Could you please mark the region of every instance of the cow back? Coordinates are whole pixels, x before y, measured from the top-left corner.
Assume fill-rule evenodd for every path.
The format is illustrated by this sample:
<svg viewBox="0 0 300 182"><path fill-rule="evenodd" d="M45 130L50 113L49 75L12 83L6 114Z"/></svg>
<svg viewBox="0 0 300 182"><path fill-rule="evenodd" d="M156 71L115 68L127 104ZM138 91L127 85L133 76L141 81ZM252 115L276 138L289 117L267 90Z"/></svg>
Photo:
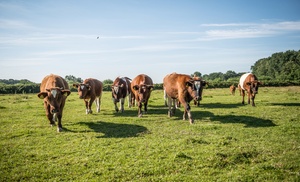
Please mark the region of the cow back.
<svg viewBox="0 0 300 182"><path fill-rule="evenodd" d="M84 84L88 84L91 88L90 92L89 93L90 95L89 96L93 95L94 96L99 97L102 93L103 87L103 83L100 81L96 79L92 78L87 78L89 79L85 79L83 83Z"/></svg>
<svg viewBox="0 0 300 182"><path fill-rule="evenodd" d="M186 95L189 92L186 92L186 83L193 79L192 78L192 77L188 75L182 74L173 73L165 76L163 80L163 85L167 95L174 99L177 99L180 94ZM184 95L183 97L185 97Z"/></svg>
<svg viewBox="0 0 300 182"><path fill-rule="evenodd" d="M57 75L52 74L47 76L42 80L40 87L40 91L42 92L46 92L46 89L57 88L65 89L69 89L68 83L61 77Z"/></svg>
<svg viewBox="0 0 300 182"><path fill-rule="evenodd" d="M127 94L131 93L130 84L131 86L129 79L130 78L124 77L117 77L114 81L112 85L113 92L116 94L117 99L124 98L128 95Z"/></svg>
<svg viewBox="0 0 300 182"><path fill-rule="evenodd" d="M141 74L137 76L132 80L131 85L131 87L135 85L140 85L144 84L147 85L153 85L153 81L152 80L149 76L144 74Z"/></svg>
<svg viewBox="0 0 300 182"><path fill-rule="evenodd" d="M242 90L247 90L249 87L250 86L246 84L250 82L256 81L258 80L256 76L254 74L250 73L245 73L247 74L243 74L240 79L239 84Z"/></svg>

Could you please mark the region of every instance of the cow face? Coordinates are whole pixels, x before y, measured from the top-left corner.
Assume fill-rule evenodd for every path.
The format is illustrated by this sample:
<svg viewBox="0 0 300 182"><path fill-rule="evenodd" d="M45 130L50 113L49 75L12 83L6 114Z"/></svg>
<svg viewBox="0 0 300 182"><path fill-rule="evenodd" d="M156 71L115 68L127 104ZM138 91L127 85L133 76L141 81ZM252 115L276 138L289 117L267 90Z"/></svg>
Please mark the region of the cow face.
<svg viewBox="0 0 300 182"><path fill-rule="evenodd" d="M203 89L207 84L207 82L203 80L195 80L194 83L194 87L196 91L196 97L199 97L195 99L197 99L197 101L202 100L202 95Z"/></svg>
<svg viewBox="0 0 300 182"><path fill-rule="evenodd" d="M186 82L187 91L188 91L190 96L195 100L198 100L199 97L198 97L196 89L195 82L194 80L189 80L191 81Z"/></svg>
<svg viewBox="0 0 300 182"><path fill-rule="evenodd" d="M112 96L115 101L115 102L119 102L119 99L122 98L122 90L124 86L124 84L120 84L122 85L112 85L111 89L112 87Z"/></svg>
<svg viewBox="0 0 300 182"><path fill-rule="evenodd" d="M147 101L150 96L151 90L152 92L153 86L151 85L147 85L143 84L141 85L134 85L133 88L136 92L137 91L140 102L144 103L145 102Z"/></svg>
<svg viewBox="0 0 300 182"><path fill-rule="evenodd" d="M40 99L44 99L47 104L50 108L49 107L51 115L52 114L60 112L60 106L63 100L63 97L70 95L70 90L64 90L61 88L52 88L50 89L46 89L46 92L40 92L38 95L38 96Z"/></svg>
<svg viewBox="0 0 300 182"><path fill-rule="evenodd" d="M89 84L85 84L81 83L83 84L73 84L73 87L76 87L78 91L78 94L80 99L84 99L90 90L91 88Z"/></svg>
<svg viewBox="0 0 300 182"><path fill-rule="evenodd" d="M258 86L261 85L261 82L260 82L256 80L254 81L249 82L245 83L250 87L250 94L251 92L252 96L256 96L254 95L258 94Z"/></svg>

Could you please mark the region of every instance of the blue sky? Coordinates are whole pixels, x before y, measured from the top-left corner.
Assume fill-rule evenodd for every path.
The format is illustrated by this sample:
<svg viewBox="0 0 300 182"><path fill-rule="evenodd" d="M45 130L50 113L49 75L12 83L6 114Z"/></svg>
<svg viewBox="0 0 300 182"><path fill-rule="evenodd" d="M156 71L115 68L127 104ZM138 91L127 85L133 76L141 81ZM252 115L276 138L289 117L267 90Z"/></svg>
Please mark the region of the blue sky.
<svg viewBox="0 0 300 182"><path fill-rule="evenodd" d="M237 72L249 72L251 67L257 60L270 56L274 53L300 49L300 0L276 0L270 1L254 0L250 1L236 0L131 0L89 0L85 1L67 0L49 0L41 1L29 0L23 1L19 0L5 1L1 0L0 5L0 79L28 79L38 83L47 75L51 73L57 74L62 76L71 75L85 79L90 77L102 80L109 79L113 80L118 76L127 76L132 78L141 73L147 74L153 79L154 83L161 83L165 75L174 72L189 74L199 71L203 74L208 74L214 72L225 72L229 70Z"/></svg>

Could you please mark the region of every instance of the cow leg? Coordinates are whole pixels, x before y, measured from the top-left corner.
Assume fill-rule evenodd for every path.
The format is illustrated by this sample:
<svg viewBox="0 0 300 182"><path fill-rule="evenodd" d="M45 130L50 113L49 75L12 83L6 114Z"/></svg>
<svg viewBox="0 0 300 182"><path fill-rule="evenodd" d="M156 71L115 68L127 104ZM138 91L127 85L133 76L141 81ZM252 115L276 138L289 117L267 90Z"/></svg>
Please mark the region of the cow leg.
<svg viewBox="0 0 300 182"><path fill-rule="evenodd" d="M172 105L173 98L172 100L169 96L167 100L168 104L167 102L168 108L168 116L171 117L172 117L173 114L171 109Z"/></svg>
<svg viewBox="0 0 300 182"><path fill-rule="evenodd" d="M95 100L96 107L98 114L100 111L100 98L98 96Z"/></svg>
<svg viewBox="0 0 300 182"><path fill-rule="evenodd" d="M251 94L252 93L248 92L248 104L250 104L250 100Z"/></svg>
<svg viewBox="0 0 300 182"><path fill-rule="evenodd" d="M255 99L255 95L251 97L252 102L252 106L255 106L254 99Z"/></svg>
<svg viewBox="0 0 300 182"><path fill-rule="evenodd" d="M124 111L124 106L125 98L121 98L120 103L120 109L123 114Z"/></svg>
<svg viewBox="0 0 300 182"><path fill-rule="evenodd" d="M242 104L244 104L245 91L243 89L240 93L242 94Z"/></svg>
<svg viewBox="0 0 300 182"><path fill-rule="evenodd" d="M46 115L49 121L51 126L55 126L55 121L53 121L53 116L50 112L50 106L47 105L47 102L44 102L44 106L46 113Z"/></svg>
<svg viewBox="0 0 300 182"><path fill-rule="evenodd" d="M187 119L186 118L186 116L188 116L190 124L193 124L194 122L193 118L192 117L190 109L190 105L187 103L185 107L184 113L183 116L183 120Z"/></svg>
<svg viewBox="0 0 300 182"><path fill-rule="evenodd" d="M142 102L139 101L138 104L138 117L142 117Z"/></svg>
<svg viewBox="0 0 300 182"><path fill-rule="evenodd" d="M89 102L88 103L88 110L90 114L94 113L92 111L92 105L95 99L96 98L91 98Z"/></svg>
<svg viewBox="0 0 300 182"><path fill-rule="evenodd" d="M118 102L114 101L115 109L116 112L119 112L119 107L118 109L117 103ZM114 99L113 98L113 100L114 100Z"/></svg>
<svg viewBox="0 0 300 182"><path fill-rule="evenodd" d="M61 123L62 116L62 112L58 113L57 114L58 123L57 128L57 132L61 132L63 130L62 127L62 121Z"/></svg>
<svg viewBox="0 0 300 182"><path fill-rule="evenodd" d="M128 96L128 107L131 108L132 104L131 99L132 101L131 93L129 93Z"/></svg>
<svg viewBox="0 0 300 182"><path fill-rule="evenodd" d="M164 89L164 100L165 106L169 106L168 101L168 97Z"/></svg>
<svg viewBox="0 0 300 182"><path fill-rule="evenodd" d="M89 114L89 112L88 108L89 102L85 100L84 100L86 108L86 114Z"/></svg>

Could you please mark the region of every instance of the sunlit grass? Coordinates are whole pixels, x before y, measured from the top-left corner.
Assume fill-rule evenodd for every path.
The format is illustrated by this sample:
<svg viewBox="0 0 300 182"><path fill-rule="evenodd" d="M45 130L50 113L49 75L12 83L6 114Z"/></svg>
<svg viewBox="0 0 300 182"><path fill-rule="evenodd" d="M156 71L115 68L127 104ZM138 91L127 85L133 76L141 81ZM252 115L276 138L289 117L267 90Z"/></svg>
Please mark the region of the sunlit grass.
<svg viewBox="0 0 300 182"><path fill-rule="evenodd" d="M153 91L150 99L148 113L141 118L137 118L137 107L129 108L126 105L124 113L115 113L110 92L105 92L102 99L101 112L97 114L93 105L94 114L86 116L83 101L79 99L76 93L72 93L67 100L62 121L64 132L58 134L55 127L50 127L45 115L42 102L37 96L32 94L20 95L0 95L0 112L1 132L0 150L1 170L0 181L42 181L46 180L55 181L214 181L297 181L300 177L300 121L299 117L300 105L300 87L265 88L260 88L256 100L256 108L249 105L241 105L241 98L237 92L235 96L230 95L229 89L205 89L200 107L192 106L192 114L195 120L194 126L182 120L183 108L177 110L174 117L168 118L167 109L164 105L162 90Z"/></svg>

